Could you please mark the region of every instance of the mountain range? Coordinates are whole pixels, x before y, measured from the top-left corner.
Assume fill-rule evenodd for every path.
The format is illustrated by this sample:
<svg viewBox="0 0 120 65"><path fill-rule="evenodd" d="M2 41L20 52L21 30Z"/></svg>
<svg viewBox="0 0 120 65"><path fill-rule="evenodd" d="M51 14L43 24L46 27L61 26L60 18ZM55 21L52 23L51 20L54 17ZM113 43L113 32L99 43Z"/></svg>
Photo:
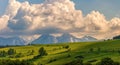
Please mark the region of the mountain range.
<svg viewBox="0 0 120 65"><path fill-rule="evenodd" d="M48 34L44 34L42 35L37 39L31 42L33 44L45 44L54 43L58 43L71 42L79 42L92 41L96 41L97 39L90 36L85 36L81 38L77 38L74 36L70 34L66 33L63 34L63 35L56 37L52 35Z"/></svg>
<svg viewBox="0 0 120 65"><path fill-rule="evenodd" d="M19 37L7 37L9 38L0 37L0 46L13 45L25 45L25 41Z"/></svg>
<svg viewBox="0 0 120 65"><path fill-rule="evenodd" d="M43 34L38 38L34 40L31 42L29 43L34 44L46 44L55 43L59 43L72 42L79 42L92 41L96 41L97 39L90 36L85 36L81 38L77 38L74 36L70 34L66 33L63 34L63 35L56 37L52 35L48 34ZM16 36L17 37L5 37L7 38L3 37L0 37L0 46L13 45L26 45L26 41L25 40L21 38Z"/></svg>

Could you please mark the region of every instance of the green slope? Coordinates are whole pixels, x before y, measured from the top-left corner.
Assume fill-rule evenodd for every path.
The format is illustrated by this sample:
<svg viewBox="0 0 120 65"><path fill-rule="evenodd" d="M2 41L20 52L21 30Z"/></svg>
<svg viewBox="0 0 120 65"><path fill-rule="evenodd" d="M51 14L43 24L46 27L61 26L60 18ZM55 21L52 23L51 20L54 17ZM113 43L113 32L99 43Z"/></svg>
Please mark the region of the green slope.
<svg viewBox="0 0 120 65"><path fill-rule="evenodd" d="M23 54L23 57L19 58L11 58L10 59L12 59L12 60L17 59L23 60L24 58L24 60L29 59L31 59L33 60L30 61L37 65L39 63L47 65L62 65L71 61L75 60L76 58L74 57L82 55L83 57L84 55L84 62L90 61L95 59L95 60L99 61L100 59L105 57L109 57L116 61L119 61L120 63L120 54L118 52L120 49L120 40L108 40L110 41L106 41L92 42L87 42L71 43L58 44L44 45L38 45L24 46L12 47L0 48L0 50L4 50L6 51L10 48L11 48L15 49L17 53L19 53ZM47 56L43 56L43 57L37 59L33 59L32 58L37 55L38 55L38 50L40 47L44 47L48 54ZM33 55L28 55L30 50L34 50L35 51ZM64 46L66 46L64 45L69 45L70 51L67 51L69 50L62 47ZM0 57L0 59L9 59L8 57ZM92 48L93 50L93 52L88 51ZM54 62L50 62L50 60L55 60ZM95 61L93 64L96 63ZM101 50L98 50L99 49Z"/></svg>

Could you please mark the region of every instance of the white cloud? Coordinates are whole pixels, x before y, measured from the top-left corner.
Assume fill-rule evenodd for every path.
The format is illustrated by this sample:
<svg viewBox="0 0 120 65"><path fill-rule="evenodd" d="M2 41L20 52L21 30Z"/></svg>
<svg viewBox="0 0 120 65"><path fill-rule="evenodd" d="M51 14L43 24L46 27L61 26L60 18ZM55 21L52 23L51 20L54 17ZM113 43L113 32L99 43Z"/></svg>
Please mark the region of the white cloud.
<svg viewBox="0 0 120 65"><path fill-rule="evenodd" d="M85 21L84 19L86 25L85 26L87 31L94 31L97 32L95 31L101 32L105 32L109 30L109 28L108 23L109 23L105 18L105 16L97 11L93 11L85 17Z"/></svg>
<svg viewBox="0 0 120 65"><path fill-rule="evenodd" d="M68 30L73 28L74 27L80 27L84 26L81 24L83 23L82 12L77 10L75 10L74 5L74 3L68 0L65 1L61 0L53 1L55 0L49 0L42 4L31 4L31 5L27 2L21 3L21 5L17 12L16 17L15 15L13 19L9 21L9 26L11 29L24 30L32 30L39 29L51 26L65 30ZM18 4L17 2L16 4Z"/></svg>
<svg viewBox="0 0 120 65"><path fill-rule="evenodd" d="M20 9L21 3L15 0L9 0L9 2L8 6L6 10L6 13L5 14L12 18L17 14L19 7Z"/></svg>
<svg viewBox="0 0 120 65"><path fill-rule="evenodd" d="M109 24L112 30L116 29L116 30L120 29L120 18L116 18L116 17L112 19Z"/></svg>
<svg viewBox="0 0 120 65"><path fill-rule="evenodd" d="M1 17L0 18L0 31L6 28L7 28L8 20L9 20L9 16L5 15Z"/></svg>
<svg viewBox="0 0 120 65"><path fill-rule="evenodd" d="M113 34L109 36L113 36L116 34L114 33L120 34L118 31L119 28L120 30L120 18L114 18L110 21L107 21L104 15L97 11L93 11L89 14L87 16L83 17L82 12L81 10L77 10L75 9L75 5L72 1L68 0L45 0L45 2L41 4L30 4L27 1L22 3L18 1L14 0L10 0L9 3L8 7L4 16L0 18L0 26L1 24L2 26L1 29L2 29L6 27L11 29L13 34L15 30L15 33L17 34L16 32L19 32L19 36L20 34L20 32L25 32L21 34L29 34L33 33L34 36L34 34L49 33L53 33L51 34L58 33L68 32L71 33L84 33L84 35L90 35L95 36L99 38L105 38L110 35L108 33L112 32L110 33ZM2 25L2 24L2 21L5 21L5 25ZM8 20L9 18L9 22ZM8 23L8 27L7 25ZM105 36L105 32L106 34ZM100 37L101 36L103 37Z"/></svg>

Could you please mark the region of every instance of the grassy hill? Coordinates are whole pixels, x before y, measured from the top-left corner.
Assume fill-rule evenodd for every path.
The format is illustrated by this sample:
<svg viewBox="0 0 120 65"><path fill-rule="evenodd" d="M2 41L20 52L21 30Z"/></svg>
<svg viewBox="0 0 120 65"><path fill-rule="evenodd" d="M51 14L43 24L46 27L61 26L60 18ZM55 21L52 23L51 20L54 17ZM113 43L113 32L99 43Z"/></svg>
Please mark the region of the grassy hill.
<svg viewBox="0 0 120 65"><path fill-rule="evenodd" d="M31 59L30 62L32 62L36 65L39 63L41 64L50 65L62 65L71 61L75 60L77 56L83 56L84 58L84 62L95 60L97 60L97 61L92 63L93 65L101 59L105 57L109 57L116 61L119 61L120 63L120 53L118 52L120 49L120 40L110 40L108 41L91 42L87 42L71 43L55 44L50 44L42 45L44 44L37 45L21 46L16 46L10 47L0 48L0 51L5 50L7 53L8 49L12 48L16 50L16 55L19 54L21 54L21 57L15 58L17 57L12 57L8 56L4 57L0 57L0 59L9 59L16 60L14 59L24 60ZM33 59L33 57L38 55L38 51L40 47L41 48L42 47L46 48L45 49L48 54L49 55L45 56L35 59ZM30 53L33 49L34 51L35 52L31 55ZM65 46L69 46L69 48L64 48Z"/></svg>

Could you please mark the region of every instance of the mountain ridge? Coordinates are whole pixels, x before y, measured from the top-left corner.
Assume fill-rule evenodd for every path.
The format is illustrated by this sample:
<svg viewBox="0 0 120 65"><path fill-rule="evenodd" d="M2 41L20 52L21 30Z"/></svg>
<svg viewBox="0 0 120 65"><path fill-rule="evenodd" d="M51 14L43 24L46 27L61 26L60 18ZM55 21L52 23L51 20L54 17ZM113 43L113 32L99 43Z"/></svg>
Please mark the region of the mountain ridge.
<svg viewBox="0 0 120 65"><path fill-rule="evenodd" d="M78 38L68 33L65 33L60 36L56 37L52 35L48 34L44 34L42 35L37 39L31 42L33 44L46 44L55 43L59 43L72 42L79 42L92 41L96 41L97 39L90 36L85 36L81 38Z"/></svg>
<svg viewBox="0 0 120 65"><path fill-rule="evenodd" d="M0 44L1 46L12 45L25 45L25 41L19 37L10 37L6 38L4 37L0 37Z"/></svg>

